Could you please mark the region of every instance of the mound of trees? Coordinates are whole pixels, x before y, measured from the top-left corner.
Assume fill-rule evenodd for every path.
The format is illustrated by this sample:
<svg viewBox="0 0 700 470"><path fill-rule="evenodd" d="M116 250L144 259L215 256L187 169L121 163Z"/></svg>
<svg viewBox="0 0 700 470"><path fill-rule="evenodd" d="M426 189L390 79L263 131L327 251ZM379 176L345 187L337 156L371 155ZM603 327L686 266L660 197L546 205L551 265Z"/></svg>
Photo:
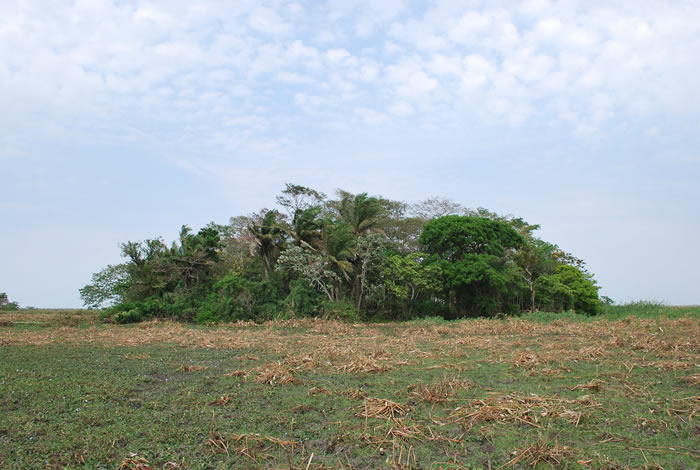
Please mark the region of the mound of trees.
<svg viewBox="0 0 700 470"><path fill-rule="evenodd" d="M177 240L168 246L162 238L124 243L121 248L125 263L109 266L92 276L92 282L79 290L86 306L94 308L110 305L104 315L118 322L131 322L149 318L164 317L203 322L274 319L296 316L331 316L354 320L401 319L438 315L447 318L496 315L538 310L558 311L571 310L595 315L600 309L597 285L582 261L534 235L539 227L517 218L500 216L483 209L471 210L442 198L429 199L413 205L376 196L338 191L336 199L304 186L288 184L277 199L280 209L264 209L258 213L231 218L227 225L210 224L196 233L184 225Z"/></svg>

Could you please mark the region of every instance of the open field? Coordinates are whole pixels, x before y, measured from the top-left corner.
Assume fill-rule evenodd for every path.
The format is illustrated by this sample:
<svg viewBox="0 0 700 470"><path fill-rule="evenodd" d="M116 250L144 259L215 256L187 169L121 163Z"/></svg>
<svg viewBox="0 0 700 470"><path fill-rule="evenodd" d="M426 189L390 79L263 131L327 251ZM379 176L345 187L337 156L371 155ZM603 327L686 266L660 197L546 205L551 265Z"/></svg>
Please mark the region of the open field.
<svg viewBox="0 0 700 470"><path fill-rule="evenodd" d="M355 325L326 320L293 320L283 322L202 327L166 322L154 322L125 326L99 324L95 313L82 311L24 311L0 314L0 468L104 468L117 469L244 468L444 468L643 468L694 469L700 459L700 319L697 308L665 312L669 316L604 318L580 321L569 315L554 321L546 314L527 319L440 321Z"/></svg>

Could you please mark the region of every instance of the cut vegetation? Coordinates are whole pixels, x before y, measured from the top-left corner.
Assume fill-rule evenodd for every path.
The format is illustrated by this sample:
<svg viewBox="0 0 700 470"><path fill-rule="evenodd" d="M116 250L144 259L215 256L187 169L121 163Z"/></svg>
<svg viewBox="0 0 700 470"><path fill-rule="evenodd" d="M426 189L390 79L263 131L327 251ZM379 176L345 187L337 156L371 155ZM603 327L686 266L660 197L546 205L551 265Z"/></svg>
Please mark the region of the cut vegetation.
<svg viewBox="0 0 700 470"><path fill-rule="evenodd" d="M431 319L402 323L358 324L312 319L203 327L171 322L150 322L133 325L100 324L90 312L21 311L2 315L0 334L0 468L109 468L132 469L221 468L453 468L695 468L700 455L697 415L700 410L700 327L697 309L667 309L668 316L615 318L612 314L595 318L566 316L551 322L546 314L499 320L468 320L449 322Z"/></svg>

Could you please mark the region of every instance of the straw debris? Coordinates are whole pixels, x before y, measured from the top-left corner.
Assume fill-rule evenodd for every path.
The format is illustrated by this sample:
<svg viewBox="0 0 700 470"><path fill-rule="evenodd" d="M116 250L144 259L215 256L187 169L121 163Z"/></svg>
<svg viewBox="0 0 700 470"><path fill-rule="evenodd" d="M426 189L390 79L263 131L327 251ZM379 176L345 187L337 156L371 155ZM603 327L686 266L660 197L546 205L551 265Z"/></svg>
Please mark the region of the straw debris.
<svg viewBox="0 0 700 470"><path fill-rule="evenodd" d="M124 458L119 465L118 470L154 470L154 468L145 458L141 457L134 453L130 453L128 457Z"/></svg>
<svg viewBox="0 0 700 470"><path fill-rule="evenodd" d="M523 462L528 464L529 466L534 467L539 463L548 463L553 465L560 466L562 462L571 458L574 454L573 450L569 447L561 445L556 441L552 444L547 440L541 440L525 448L514 451L515 457L499 468L506 468L513 467L517 464Z"/></svg>
<svg viewBox="0 0 700 470"><path fill-rule="evenodd" d="M294 370L290 369L279 362L268 364L257 369L258 371L255 378L255 382L274 386L278 385L295 384L300 382L295 376Z"/></svg>
<svg viewBox="0 0 700 470"><path fill-rule="evenodd" d="M540 418L550 417L563 419L577 427L583 415L579 408L583 406L598 406L587 397L586 401L578 400L569 400L532 395L528 396L511 394L491 397L485 400L474 400L469 405L456 408L448 418L449 421L460 423L469 429L480 423L493 422L503 424L522 424L540 428Z"/></svg>
<svg viewBox="0 0 700 470"><path fill-rule="evenodd" d="M608 383L598 379L594 379L589 382L582 384L577 385L570 389L573 391L580 390L591 390L596 392L600 391L603 385Z"/></svg>
<svg viewBox="0 0 700 470"><path fill-rule="evenodd" d="M443 403L449 401L461 390L466 390L472 387L471 383L454 378L448 379L446 378L441 381L427 385L423 384L419 384L409 387L411 394L421 401L431 403Z"/></svg>
<svg viewBox="0 0 700 470"><path fill-rule="evenodd" d="M389 400L377 398L367 398L354 416L368 418L393 419L407 415L410 410L409 406L400 404Z"/></svg>

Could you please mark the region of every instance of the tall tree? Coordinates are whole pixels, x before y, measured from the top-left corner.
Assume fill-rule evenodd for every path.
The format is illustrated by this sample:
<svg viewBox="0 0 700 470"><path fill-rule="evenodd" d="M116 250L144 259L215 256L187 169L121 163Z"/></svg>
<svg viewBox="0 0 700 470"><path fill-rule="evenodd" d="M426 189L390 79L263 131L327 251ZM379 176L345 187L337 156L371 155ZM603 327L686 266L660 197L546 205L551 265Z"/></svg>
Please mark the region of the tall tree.
<svg viewBox="0 0 700 470"><path fill-rule="evenodd" d="M294 216L299 211L303 211L312 207L321 205L327 196L323 193L315 190L311 188L300 185L286 183L281 195L278 195L276 199L279 205L283 207L288 211L290 216Z"/></svg>
<svg viewBox="0 0 700 470"><path fill-rule="evenodd" d="M353 271L353 265L351 261L355 258L356 252L357 241L353 233L353 228L348 224L342 221L337 221L330 219L325 219L322 230L322 242L327 264L337 271L346 281L350 282L350 275ZM335 288L336 300L340 300L340 282L338 278Z"/></svg>
<svg viewBox="0 0 700 470"><path fill-rule="evenodd" d="M116 265L109 265L102 270L92 275L91 283L78 290L79 291L83 304L89 308L97 308L116 303L121 301L128 288L128 265L124 264L118 264Z"/></svg>
<svg viewBox="0 0 700 470"><path fill-rule="evenodd" d="M471 314L491 314L502 307L502 297L506 283L507 254L522 245L523 239L515 230L506 223L480 217L450 215L435 219L427 223L420 238L421 243L426 247L429 253L435 255L439 261L447 287L451 289L451 297L454 296L454 306L458 315Z"/></svg>
<svg viewBox="0 0 700 470"><path fill-rule="evenodd" d="M379 224L384 213L383 207L378 199L374 197L370 197L367 193L362 193L355 195L342 191L338 191L341 197L339 205L339 211L340 215L346 223L352 227L353 232L356 236L373 231L379 231Z"/></svg>
<svg viewBox="0 0 700 470"><path fill-rule="evenodd" d="M365 234L373 232L381 232L380 224L385 214L384 209L379 199L375 197L371 197L366 193L362 193L355 195L339 189L338 194L340 197L338 204L338 212L347 225L351 227L353 235L358 238ZM354 279L353 288L353 294L358 311L362 301L362 260L356 252L354 257L350 261L353 267L353 275Z"/></svg>
<svg viewBox="0 0 700 470"><path fill-rule="evenodd" d="M251 233L255 238L258 248L258 252L262 259L264 271L265 280L269 280L269 273L275 256L280 252L285 240L285 230L280 220L280 214L275 210L266 211L259 224L251 223L248 227Z"/></svg>
<svg viewBox="0 0 700 470"><path fill-rule="evenodd" d="M313 249L318 249L322 238L321 231L323 222L320 218L321 208L317 206L313 206L305 209L297 209L294 215L291 234L299 246L306 246Z"/></svg>
<svg viewBox="0 0 700 470"><path fill-rule="evenodd" d="M469 211L464 206L449 199L442 197L434 196L436 197L431 197L412 205L411 210L415 217L428 221L430 220L448 215L464 215Z"/></svg>

